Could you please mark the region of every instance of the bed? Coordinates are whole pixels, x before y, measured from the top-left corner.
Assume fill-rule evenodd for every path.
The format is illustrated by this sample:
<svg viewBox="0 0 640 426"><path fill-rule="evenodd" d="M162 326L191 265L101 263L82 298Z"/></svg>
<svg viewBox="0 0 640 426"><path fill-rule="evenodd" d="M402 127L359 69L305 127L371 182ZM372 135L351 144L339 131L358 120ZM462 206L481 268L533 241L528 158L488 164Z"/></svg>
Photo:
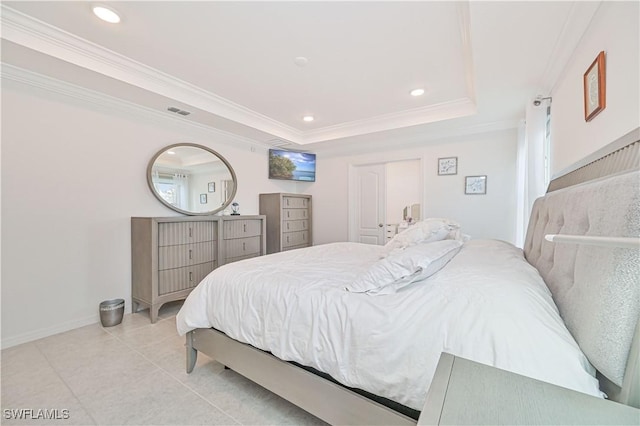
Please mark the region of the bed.
<svg viewBox="0 0 640 426"><path fill-rule="evenodd" d="M208 355L331 424L415 424L442 351L600 397L607 397L638 407L638 360L640 301L638 249L555 243L544 240L548 234L636 237L640 234L640 194L638 170L638 132L633 132L613 144L609 152L553 182L549 193L535 202L523 251L503 242L490 240L463 241L454 225L446 229L448 236L394 249L350 243L334 243L237 262L215 270L191 293L177 317L178 332L187 336L187 372L194 368L197 351ZM411 273L396 272L392 261L411 252ZM381 282L390 282L390 286L377 286ZM612 156L632 159L611 160Z"/></svg>

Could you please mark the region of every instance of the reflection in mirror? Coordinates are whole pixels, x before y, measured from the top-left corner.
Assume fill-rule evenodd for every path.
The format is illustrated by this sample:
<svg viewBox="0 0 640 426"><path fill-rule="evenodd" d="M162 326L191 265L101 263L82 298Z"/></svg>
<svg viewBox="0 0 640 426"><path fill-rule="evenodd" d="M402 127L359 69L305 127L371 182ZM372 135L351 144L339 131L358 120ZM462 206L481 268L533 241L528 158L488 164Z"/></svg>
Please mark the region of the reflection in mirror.
<svg viewBox="0 0 640 426"><path fill-rule="evenodd" d="M174 210L187 215L202 215L213 214L222 210L231 203L236 192L237 183L235 173L229 163L221 155L206 147L194 144L185 143L172 145L161 150L150 161L147 171L147 179L152 192L161 202Z"/></svg>

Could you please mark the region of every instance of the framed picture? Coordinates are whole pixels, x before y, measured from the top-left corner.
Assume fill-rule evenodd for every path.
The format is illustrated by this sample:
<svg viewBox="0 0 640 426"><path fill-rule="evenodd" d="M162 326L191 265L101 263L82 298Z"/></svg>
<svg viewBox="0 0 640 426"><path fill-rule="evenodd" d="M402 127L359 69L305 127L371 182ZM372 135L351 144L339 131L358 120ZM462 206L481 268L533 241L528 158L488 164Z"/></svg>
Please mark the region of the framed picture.
<svg viewBox="0 0 640 426"><path fill-rule="evenodd" d="M438 158L438 175L457 175L457 157L447 157L445 158Z"/></svg>
<svg viewBox="0 0 640 426"><path fill-rule="evenodd" d="M465 194L476 195L481 195L486 194L486 186L487 178L486 174L481 176L465 176Z"/></svg>
<svg viewBox="0 0 640 426"><path fill-rule="evenodd" d="M208 192L210 193L214 193L215 191L215 182L209 182L208 185Z"/></svg>
<svg viewBox="0 0 640 426"><path fill-rule="evenodd" d="M606 107L605 60L605 52L601 51L591 65L584 74L583 80L584 90L584 103L585 121L589 122Z"/></svg>
<svg viewBox="0 0 640 426"><path fill-rule="evenodd" d="M200 194L200 204L207 204L207 194Z"/></svg>

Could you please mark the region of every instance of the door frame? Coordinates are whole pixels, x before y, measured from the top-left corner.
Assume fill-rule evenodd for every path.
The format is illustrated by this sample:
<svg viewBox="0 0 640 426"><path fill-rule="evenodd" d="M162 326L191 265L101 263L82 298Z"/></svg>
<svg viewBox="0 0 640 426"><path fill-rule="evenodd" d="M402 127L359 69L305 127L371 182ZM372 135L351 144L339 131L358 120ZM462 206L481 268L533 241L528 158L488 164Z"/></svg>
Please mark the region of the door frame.
<svg viewBox="0 0 640 426"><path fill-rule="evenodd" d="M419 191L420 197L419 201L421 205L421 215L424 216L425 212L425 198L426 180L424 163L425 165L425 160L424 156L409 156L397 158L392 160L370 161L361 161L349 163L348 168L348 241L353 242L358 242L358 237L355 214L356 214L356 203L357 168L362 166L385 165L389 163L393 163L407 161L419 161ZM385 197L385 212L386 210L386 195ZM385 173L385 186L387 177Z"/></svg>

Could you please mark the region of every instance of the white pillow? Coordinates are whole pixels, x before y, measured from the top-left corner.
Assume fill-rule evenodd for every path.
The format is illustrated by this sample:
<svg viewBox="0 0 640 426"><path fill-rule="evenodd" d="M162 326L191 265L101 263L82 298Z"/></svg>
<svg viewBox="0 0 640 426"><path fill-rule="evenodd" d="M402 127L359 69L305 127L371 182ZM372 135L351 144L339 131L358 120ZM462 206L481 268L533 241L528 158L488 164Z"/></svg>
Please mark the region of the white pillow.
<svg viewBox="0 0 640 426"><path fill-rule="evenodd" d="M458 240L443 240L425 244L417 244L379 260L372 265L367 272L345 287L346 291L378 295L395 293L400 289L412 283L429 277L445 266L447 262L457 254L463 243Z"/></svg>
<svg viewBox="0 0 640 426"><path fill-rule="evenodd" d="M381 256L382 258L398 251L417 244L438 241L446 239L451 239L462 240L460 237L460 226L457 222L444 218L429 218L418 222L396 235L385 245L385 249Z"/></svg>

